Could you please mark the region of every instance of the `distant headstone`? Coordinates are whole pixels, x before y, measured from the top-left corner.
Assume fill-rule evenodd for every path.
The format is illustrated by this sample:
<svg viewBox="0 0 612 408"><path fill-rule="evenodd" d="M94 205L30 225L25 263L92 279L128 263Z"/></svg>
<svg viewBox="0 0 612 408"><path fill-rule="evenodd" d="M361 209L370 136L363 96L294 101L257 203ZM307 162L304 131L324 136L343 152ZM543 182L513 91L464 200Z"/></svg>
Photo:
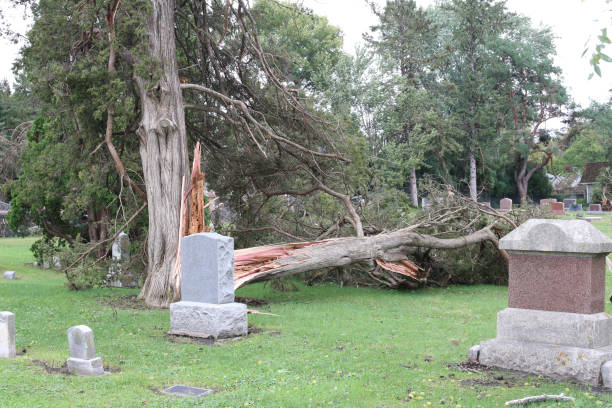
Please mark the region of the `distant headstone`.
<svg viewBox="0 0 612 408"><path fill-rule="evenodd" d="M422 197L421 200L421 207L422 209L426 209L430 207L430 202L424 197Z"/></svg>
<svg viewBox="0 0 612 408"><path fill-rule="evenodd" d="M15 333L15 315L10 312L5 311L0 313L0 358L12 358L16 356Z"/></svg>
<svg viewBox="0 0 612 408"><path fill-rule="evenodd" d="M555 202L551 203L551 209L553 213L553 215L558 216L563 216L565 215L564 204L560 202Z"/></svg>
<svg viewBox="0 0 612 408"><path fill-rule="evenodd" d="M62 265L59 256L54 255L52 258L53 266L56 269L62 269Z"/></svg>
<svg viewBox="0 0 612 408"><path fill-rule="evenodd" d="M590 204L589 206L589 210L587 211L587 215L603 215L602 207L601 204Z"/></svg>
<svg viewBox="0 0 612 408"><path fill-rule="evenodd" d="M126 268L130 261L130 243L129 236L122 231L115 240L112 246L112 259L107 278L108 286L120 288L134 288L138 287L138 278Z"/></svg>
<svg viewBox="0 0 612 408"><path fill-rule="evenodd" d="M540 202L540 206L550 206L552 199L546 198L548 199L541 199Z"/></svg>
<svg viewBox="0 0 612 408"><path fill-rule="evenodd" d="M16 272L14 271L5 271L3 275L4 280L5 279L9 279L11 280L16 279Z"/></svg>
<svg viewBox="0 0 612 408"><path fill-rule="evenodd" d="M176 396L185 397L199 397L206 396L212 393L211 389L200 388L182 385L176 385L162 390L162 393Z"/></svg>
<svg viewBox="0 0 612 408"><path fill-rule="evenodd" d="M577 200L575 199L565 199L564 198L563 203L565 209L569 209L571 206L575 204Z"/></svg>
<svg viewBox="0 0 612 408"><path fill-rule="evenodd" d="M89 327L82 325L72 327L67 331L70 353L70 357L67 361L68 368L71 373L82 376L95 376L104 374L102 359L96 356L93 331Z"/></svg>
<svg viewBox="0 0 612 408"><path fill-rule="evenodd" d="M491 203L489 202L479 202L479 204L486 205L484 206L491 207Z"/></svg>
<svg viewBox="0 0 612 408"><path fill-rule="evenodd" d="M504 198L500 200L500 212L504 213L512 210L512 206L513 202L511 199L507 198Z"/></svg>
<svg viewBox="0 0 612 408"><path fill-rule="evenodd" d="M612 360L612 317L604 312L605 300L605 256L612 251L612 240L588 223L581 220L530 219L499 240L499 247L509 254L509 267L508 307L497 314L497 338L481 343L476 357L480 364L576 381L594 386L601 385L601 377L612 374L602 372L602 367ZM469 355L473 359L476 353L471 349Z"/></svg>
<svg viewBox="0 0 612 408"><path fill-rule="evenodd" d="M170 305L171 334L184 335L207 338L225 338L247 335L248 325L246 305L234 302L234 251L233 238L227 237L214 233L198 233L182 238L181 249L181 301Z"/></svg>
<svg viewBox="0 0 612 408"><path fill-rule="evenodd" d="M576 211L581 212L583 211L583 207L581 203L577 203L576 206Z"/></svg>

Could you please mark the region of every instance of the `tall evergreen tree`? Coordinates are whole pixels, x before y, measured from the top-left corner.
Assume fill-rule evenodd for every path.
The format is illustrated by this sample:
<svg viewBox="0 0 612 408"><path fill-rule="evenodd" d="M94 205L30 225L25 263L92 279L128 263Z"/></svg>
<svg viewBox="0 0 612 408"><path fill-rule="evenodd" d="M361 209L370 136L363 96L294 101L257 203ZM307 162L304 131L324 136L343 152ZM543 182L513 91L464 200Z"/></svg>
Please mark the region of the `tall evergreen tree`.
<svg viewBox="0 0 612 408"><path fill-rule="evenodd" d="M424 165L425 154L431 147L431 140L435 131L435 121L437 117L429 90L433 68L436 58L435 41L437 37L437 27L424 10L416 5L414 0L393 0L387 2L383 10L378 11L373 3L372 8L379 19L379 23L371 28L375 36L366 36L366 40L379 59L381 71L385 73L383 80L379 82L379 92L385 95L383 108L379 110L384 142L378 154L385 152L395 162L400 161L407 168L411 201L413 206L418 207L417 170Z"/></svg>
<svg viewBox="0 0 612 408"><path fill-rule="evenodd" d="M469 193L472 200L477 200L478 191L477 178L477 156L484 146L493 140L500 125L497 113L501 97L498 81L494 76L495 66L499 62L492 50L494 42L506 29L508 21L504 2L496 2L492 0L453 0L442 7L448 12L447 21L450 25L450 34L446 40L446 45L451 51L447 61L448 65L443 74L448 83L447 92L449 104L453 113L461 125L462 143L468 153L469 171Z"/></svg>

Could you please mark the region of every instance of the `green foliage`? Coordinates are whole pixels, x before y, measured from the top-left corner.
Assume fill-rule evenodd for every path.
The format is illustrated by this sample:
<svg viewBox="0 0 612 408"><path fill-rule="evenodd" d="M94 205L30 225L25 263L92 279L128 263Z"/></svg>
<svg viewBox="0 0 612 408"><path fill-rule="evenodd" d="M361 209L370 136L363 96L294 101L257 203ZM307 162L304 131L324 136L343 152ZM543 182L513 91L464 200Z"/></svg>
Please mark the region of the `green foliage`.
<svg viewBox="0 0 612 408"><path fill-rule="evenodd" d="M311 89L321 89L321 85L316 82L321 79L318 74L323 67L334 67L342 56L342 36L339 28L330 25L325 17L315 15L312 11L292 2L269 0L257 0L254 5L252 11L254 17L257 21L257 27L261 40L262 46L267 50L274 50L276 65L287 78L298 85Z"/></svg>

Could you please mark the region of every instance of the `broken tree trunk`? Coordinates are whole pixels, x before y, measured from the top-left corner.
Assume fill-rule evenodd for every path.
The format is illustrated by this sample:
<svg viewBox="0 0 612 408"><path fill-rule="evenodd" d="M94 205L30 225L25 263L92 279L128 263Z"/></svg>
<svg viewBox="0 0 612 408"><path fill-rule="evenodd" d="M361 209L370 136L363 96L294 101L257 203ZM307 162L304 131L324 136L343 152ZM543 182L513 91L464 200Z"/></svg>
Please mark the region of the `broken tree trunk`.
<svg viewBox="0 0 612 408"><path fill-rule="evenodd" d="M397 272L400 268L397 263L389 267L389 263L406 260L408 254L416 248L454 249L489 240L497 249L498 237L491 231L492 225L470 234L462 237L443 239L432 236L415 233L409 228L373 236L358 238L342 238L333 240L252 248L235 251L235 262L234 283L236 289L251 283L268 280L304 272L348 265L356 262L374 260L383 268ZM402 273L409 275L412 269L418 279L418 272L410 265L405 265L408 269L401 267ZM502 256L507 257L507 254L500 250Z"/></svg>

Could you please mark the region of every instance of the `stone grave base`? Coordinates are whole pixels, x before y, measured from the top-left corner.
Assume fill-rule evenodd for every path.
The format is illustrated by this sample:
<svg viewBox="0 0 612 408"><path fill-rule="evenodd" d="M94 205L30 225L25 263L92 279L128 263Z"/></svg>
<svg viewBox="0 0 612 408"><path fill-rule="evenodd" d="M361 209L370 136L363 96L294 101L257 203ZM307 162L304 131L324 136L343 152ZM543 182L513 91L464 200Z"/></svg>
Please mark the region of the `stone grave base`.
<svg viewBox="0 0 612 408"><path fill-rule="evenodd" d="M96 376L105 374L104 373L102 358L98 357L90 360L70 357L72 358L68 358L67 363L68 370L73 374L81 376Z"/></svg>
<svg viewBox="0 0 612 408"><path fill-rule="evenodd" d="M247 308L245 304L237 303L214 304L185 301L170 304L170 321L171 329L168 334L217 339L235 337L247 335L248 331L248 327Z"/></svg>
<svg viewBox="0 0 612 408"><path fill-rule="evenodd" d="M137 278L131 275L125 275L127 276L118 277L115 279L110 281L108 285L111 287L116 288L138 288L138 282Z"/></svg>
<svg viewBox="0 0 612 408"><path fill-rule="evenodd" d="M603 211L587 211L586 214L589 215L601 216L603 215Z"/></svg>
<svg viewBox="0 0 612 408"><path fill-rule="evenodd" d="M612 360L612 318L605 313L583 314L508 308L498 312L497 338L483 342L470 350L469 360L477 360L480 364L548 376L559 379L576 381L594 386L602 385L601 369L603 364Z"/></svg>

